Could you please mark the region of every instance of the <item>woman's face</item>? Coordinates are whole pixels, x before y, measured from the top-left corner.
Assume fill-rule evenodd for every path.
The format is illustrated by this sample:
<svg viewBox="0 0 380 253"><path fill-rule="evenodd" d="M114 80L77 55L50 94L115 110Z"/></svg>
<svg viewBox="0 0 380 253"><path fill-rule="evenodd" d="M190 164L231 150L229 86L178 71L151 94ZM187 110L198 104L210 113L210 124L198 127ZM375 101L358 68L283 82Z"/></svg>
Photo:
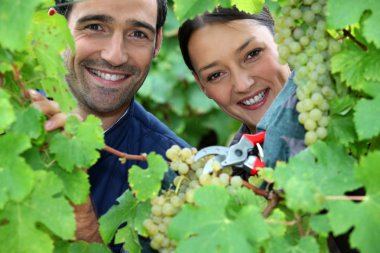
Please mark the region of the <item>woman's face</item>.
<svg viewBox="0 0 380 253"><path fill-rule="evenodd" d="M195 31L191 37L188 46L190 58L195 70L194 76L203 92L217 103L221 109L234 118L244 123L253 131L258 123L288 79L290 72L288 65L279 65L277 46L271 33L268 28L250 19L229 21L225 23L217 23L209 24Z"/></svg>

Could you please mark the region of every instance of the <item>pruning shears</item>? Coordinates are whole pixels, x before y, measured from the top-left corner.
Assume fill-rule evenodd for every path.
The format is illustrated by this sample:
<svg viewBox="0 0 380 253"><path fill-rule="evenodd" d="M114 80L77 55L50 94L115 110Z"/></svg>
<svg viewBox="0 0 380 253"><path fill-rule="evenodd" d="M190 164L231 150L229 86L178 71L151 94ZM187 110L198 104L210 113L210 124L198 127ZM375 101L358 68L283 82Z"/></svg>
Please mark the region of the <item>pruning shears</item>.
<svg viewBox="0 0 380 253"><path fill-rule="evenodd" d="M243 134L239 142L229 147L219 146L212 146L204 148L198 151L194 157L194 161L197 161L205 157L210 155L214 155L214 157L206 162L203 173L212 173L212 162L215 161L219 162L222 168L230 166L241 168L248 171L252 175L256 175L259 168L266 167L263 161L264 157L264 153L261 144L265 138L265 131L255 134ZM257 155L252 154L255 148L257 151Z"/></svg>

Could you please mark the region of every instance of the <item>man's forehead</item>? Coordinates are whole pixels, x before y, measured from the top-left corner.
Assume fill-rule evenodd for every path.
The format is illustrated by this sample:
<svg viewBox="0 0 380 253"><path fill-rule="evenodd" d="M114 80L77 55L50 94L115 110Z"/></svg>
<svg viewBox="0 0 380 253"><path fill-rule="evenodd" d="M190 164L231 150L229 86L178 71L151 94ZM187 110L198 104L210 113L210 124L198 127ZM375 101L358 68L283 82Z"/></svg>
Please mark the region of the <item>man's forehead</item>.
<svg viewBox="0 0 380 253"><path fill-rule="evenodd" d="M70 18L77 20L83 16L90 15L103 15L111 17L116 20L143 20L155 26L157 18L157 0L81 0L79 1L75 1Z"/></svg>

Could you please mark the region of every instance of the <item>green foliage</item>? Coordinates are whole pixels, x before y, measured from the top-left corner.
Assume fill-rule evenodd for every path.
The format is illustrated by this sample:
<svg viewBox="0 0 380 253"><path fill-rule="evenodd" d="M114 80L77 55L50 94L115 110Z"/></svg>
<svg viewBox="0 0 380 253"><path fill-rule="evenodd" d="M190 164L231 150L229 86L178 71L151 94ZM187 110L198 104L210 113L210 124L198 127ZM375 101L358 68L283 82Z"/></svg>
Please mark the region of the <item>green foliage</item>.
<svg viewBox="0 0 380 253"><path fill-rule="evenodd" d="M30 252L52 252L53 246L53 240L44 231L43 227L36 224L42 224L57 236L63 239L74 239L75 222L72 208L61 193L62 189L62 185L54 174L47 172L41 171L34 174L35 180L35 186L32 192L27 196L25 200L16 202L8 202L5 207L0 213L0 220L7 221L0 228L0 250L3 252Z"/></svg>
<svg viewBox="0 0 380 253"><path fill-rule="evenodd" d="M65 125L65 133L57 133L50 141L49 151L54 154L59 165L66 170L71 172L76 167L88 168L97 161L100 155L97 149L101 149L104 145L103 136L103 131L101 128L101 121L94 116L90 115L82 124L74 115L69 117Z"/></svg>
<svg viewBox="0 0 380 253"><path fill-rule="evenodd" d="M174 218L169 227L169 233L175 239L179 241L176 252L194 252L194 244L197 248L197 252L259 252L259 243L263 241L269 237L269 228L260 214L260 210L255 204L255 200L241 203L234 201L225 189L214 186L208 186L196 191L194 198L195 201L194 206L185 206L179 215ZM228 213L228 209L235 209L232 215ZM236 197L239 198L239 191Z"/></svg>
<svg viewBox="0 0 380 253"><path fill-rule="evenodd" d="M380 18L380 4L374 0L357 1L327 0L327 7L329 32L336 35L343 49L332 57L330 68L337 96L330 103L329 137L323 142L318 142L292 158L288 163L279 163L274 170L266 169L259 173L259 180L274 181L273 188L283 199L267 218L261 214L268 206L267 200L245 189L232 193L217 187L203 187L195 193L195 204L184 206L170 224L170 237L178 242L177 252L326 252L326 239L330 232L337 236L352 230L349 241L350 246L364 253L380 252L378 241L380 234L380 190L378 165L380 161L379 142L380 130L378 117L380 104L380 36L378 26ZM73 117L68 120L65 130L46 133L43 127L46 118L30 105L30 100L23 95L24 88L43 89L68 113L76 105L63 79L66 72L61 56L69 48L74 53L73 41L64 18L58 15L50 17L42 6L50 6L53 1L33 0L2 0L0 11L0 152L0 252L41 252L45 253L110 252L105 245L74 242L75 222L73 209L69 203L80 204L88 198L90 187L86 171L99 157L98 150L104 146L100 121L91 116L81 124ZM218 5L227 7L235 4L239 8L253 13L261 9L264 0L176 0L174 11L170 8L164 31L165 40L159 56L153 63L151 72L138 94L138 100L191 144L197 146L211 133L215 133L219 144L225 145L240 124L223 113L214 102L203 95L180 56L176 34L180 23ZM162 179L168 167L166 161L152 153L148 157L148 168L144 170L135 166L130 169L129 180L132 189L118 198L118 204L100 219L100 231L105 244L114 238L117 243L124 243L124 249L132 253L141 251L137 235L148 236L142 222L149 217L151 209L150 198L159 194ZM266 1L267 5L276 7L276 13L281 13L283 1ZM363 189L365 196L350 196L350 191Z"/></svg>
<svg viewBox="0 0 380 253"><path fill-rule="evenodd" d="M168 170L168 165L166 161L161 156L154 153L150 153L147 157L147 161L149 166L147 169L143 169L135 165L129 170L129 181L131 188L135 195L138 200L144 201L156 195L161 187L161 181L163 180L165 172L169 171Z"/></svg>
<svg viewBox="0 0 380 253"><path fill-rule="evenodd" d="M147 202L141 202L136 199L131 191L127 191L122 195L117 200L119 204L114 206L104 215L103 215L99 221L100 225L100 232L104 242L109 243L112 239L115 233L119 226L127 222L128 222L128 227L132 227L133 229L138 231L142 234L144 234L143 229L141 225L144 219L150 216L150 204ZM127 231L122 231L121 234L123 234L123 232L127 233ZM123 238L125 237L119 235Z"/></svg>
<svg viewBox="0 0 380 253"><path fill-rule="evenodd" d="M376 27L380 21L380 14L378 11L380 7L380 3L378 1L374 0L354 1L356 0L338 0L334 1L329 1L327 6L329 15L328 18L328 24L330 28L337 29L342 28L359 23L364 14L367 10L370 14L361 22L363 29L363 34L369 42L373 42L379 49L380 45L380 31Z"/></svg>
<svg viewBox="0 0 380 253"><path fill-rule="evenodd" d="M32 0L28 1L16 0L2 0L1 4L0 21L2 25L0 27L0 37L2 38L0 44L4 47L10 50L15 51L20 51L24 50L28 47L27 40L27 33L28 33L32 23L32 18L35 8L45 0Z"/></svg>

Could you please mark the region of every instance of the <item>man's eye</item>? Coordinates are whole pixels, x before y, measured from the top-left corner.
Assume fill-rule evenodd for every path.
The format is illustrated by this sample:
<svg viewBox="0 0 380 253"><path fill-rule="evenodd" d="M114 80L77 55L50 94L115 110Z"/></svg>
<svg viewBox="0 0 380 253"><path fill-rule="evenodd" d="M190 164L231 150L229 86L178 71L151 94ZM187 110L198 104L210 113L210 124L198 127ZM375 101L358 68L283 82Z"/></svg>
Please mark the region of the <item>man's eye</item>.
<svg viewBox="0 0 380 253"><path fill-rule="evenodd" d="M247 60L255 59L262 51L262 49L258 48L256 49L255 49L248 53L247 58Z"/></svg>
<svg viewBox="0 0 380 253"><path fill-rule="evenodd" d="M86 25L86 29L92 30L95 31L102 31L103 29L100 25L96 24L91 24L87 26Z"/></svg>
<svg viewBox="0 0 380 253"><path fill-rule="evenodd" d="M146 34L144 32L140 31L134 31L132 34L133 37L142 38L140 39L144 38L147 38Z"/></svg>
<svg viewBox="0 0 380 253"><path fill-rule="evenodd" d="M207 81L213 81L217 79L221 76L221 73L219 72L214 73L212 74L207 77Z"/></svg>

